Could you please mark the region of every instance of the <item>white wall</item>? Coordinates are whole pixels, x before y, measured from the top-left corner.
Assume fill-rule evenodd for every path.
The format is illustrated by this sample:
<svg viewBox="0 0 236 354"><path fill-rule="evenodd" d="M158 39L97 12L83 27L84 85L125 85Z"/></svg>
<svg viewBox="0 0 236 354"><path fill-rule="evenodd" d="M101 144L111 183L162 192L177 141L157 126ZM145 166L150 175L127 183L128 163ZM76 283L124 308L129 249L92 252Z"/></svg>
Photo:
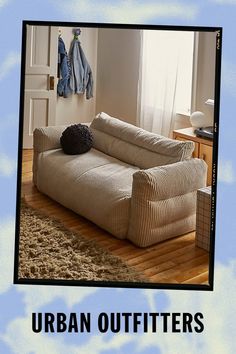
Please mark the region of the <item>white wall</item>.
<svg viewBox="0 0 236 354"><path fill-rule="evenodd" d="M81 34L79 38L82 48L89 63L91 67L93 76L94 84L94 97L88 100L86 99L85 94L83 95L74 94L68 98L59 97L57 98L56 117L56 125L64 125L73 123L84 122L88 122L92 120L95 115L96 98L97 54L97 40L98 30L95 28L81 28ZM72 27L60 27L61 32L61 36L65 44L67 51L69 52L70 45L73 39Z"/></svg>
<svg viewBox="0 0 236 354"><path fill-rule="evenodd" d="M137 98L140 48L140 30L116 29L98 29L98 47L97 82L96 111L97 112L103 111L111 115L131 123L136 124Z"/></svg>
<svg viewBox="0 0 236 354"><path fill-rule="evenodd" d="M94 83L94 98L86 100L85 96L72 95L71 97L66 99L58 97L56 118L57 124L64 124L76 122L86 122L91 121L96 114L102 111L136 125L139 67L140 45L140 30L97 28L81 28L82 32L80 36L82 47L93 71ZM199 34L199 48L197 64L198 69L196 83L196 105L195 109L204 112L211 126L213 115L213 108L205 105L205 101L209 98L214 98L215 58L215 33L210 33L204 32ZM68 49L73 38L72 28L66 27L61 27L62 37ZM177 115L176 120L175 129L179 129L190 125L189 117L182 115Z"/></svg>
<svg viewBox="0 0 236 354"><path fill-rule="evenodd" d="M56 121L56 125L91 121L96 114L102 111L127 121L136 125L137 95L137 90L139 66L140 34L140 30L81 28L81 32L80 39L82 47L92 69L94 81L94 99L86 100L85 96L72 95L70 98L57 97ZM68 27L60 27L62 37L68 51L73 37L72 28Z"/></svg>
<svg viewBox="0 0 236 354"><path fill-rule="evenodd" d="M176 118L174 124L173 130L187 128L187 127L191 127L190 118L188 115L180 114L176 114Z"/></svg>

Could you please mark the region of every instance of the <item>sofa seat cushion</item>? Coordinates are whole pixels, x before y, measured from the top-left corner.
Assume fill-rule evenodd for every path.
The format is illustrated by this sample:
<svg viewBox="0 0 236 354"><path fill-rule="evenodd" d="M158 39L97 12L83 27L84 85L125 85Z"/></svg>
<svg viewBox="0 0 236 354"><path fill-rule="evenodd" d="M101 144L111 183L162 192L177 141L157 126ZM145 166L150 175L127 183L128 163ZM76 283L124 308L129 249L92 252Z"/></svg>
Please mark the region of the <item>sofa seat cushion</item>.
<svg viewBox="0 0 236 354"><path fill-rule="evenodd" d="M126 238L128 229L130 205L132 186L132 174L140 169L120 161L97 150L93 149L82 155L65 155L60 148L40 153L38 157L37 185L38 189L66 207L87 218L114 235L119 238Z"/></svg>

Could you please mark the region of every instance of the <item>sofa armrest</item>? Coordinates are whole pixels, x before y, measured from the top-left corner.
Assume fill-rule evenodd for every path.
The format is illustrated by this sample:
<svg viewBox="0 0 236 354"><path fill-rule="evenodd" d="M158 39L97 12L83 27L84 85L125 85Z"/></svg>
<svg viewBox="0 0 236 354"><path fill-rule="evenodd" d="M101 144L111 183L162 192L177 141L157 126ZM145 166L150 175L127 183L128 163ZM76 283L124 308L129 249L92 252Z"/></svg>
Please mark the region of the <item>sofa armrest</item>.
<svg viewBox="0 0 236 354"><path fill-rule="evenodd" d="M48 151L46 150L56 149L61 147L60 142L60 138L62 134L62 132L70 125L60 125L58 126L50 126L46 127L36 128L33 133L33 145L34 151L38 152ZM88 126L91 124L89 123L80 123Z"/></svg>
<svg viewBox="0 0 236 354"><path fill-rule="evenodd" d="M69 125L60 125L58 126L50 126L46 127L36 128L33 133L33 152L34 150L33 159L33 180L35 185L37 185L37 165L38 155L42 152L49 150L55 149L59 149L61 147L60 140L62 133ZM88 126L91 124L89 123L82 123L80 124L84 124Z"/></svg>
<svg viewBox="0 0 236 354"><path fill-rule="evenodd" d="M62 133L66 128L66 126L50 126L46 127L36 128L33 133L33 147L35 152L41 152L53 149L60 148L60 138L62 134Z"/></svg>
<svg viewBox="0 0 236 354"><path fill-rule="evenodd" d="M193 231L195 227L196 201L196 191L206 185L207 171L207 165L202 159L192 159L163 166L138 171L133 174L133 179L129 228L127 238L140 247L145 247L179 235Z"/></svg>
<svg viewBox="0 0 236 354"><path fill-rule="evenodd" d="M194 158L194 159L187 160L163 166L161 166L135 172L133 176L133 185L132 196L137 196L151 199L152 200L161 200L191 192L201 188L206 185L207 169L207 164L201 159Z"/></svg>

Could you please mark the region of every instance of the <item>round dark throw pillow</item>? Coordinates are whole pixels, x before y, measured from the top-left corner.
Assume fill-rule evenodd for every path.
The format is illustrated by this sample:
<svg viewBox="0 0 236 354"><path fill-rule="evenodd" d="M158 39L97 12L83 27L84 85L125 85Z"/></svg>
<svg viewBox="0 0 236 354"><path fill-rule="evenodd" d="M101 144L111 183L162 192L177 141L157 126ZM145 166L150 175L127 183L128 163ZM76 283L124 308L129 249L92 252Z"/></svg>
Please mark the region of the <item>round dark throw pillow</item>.
<svg viewBox="0 0 236 354"><path fill-rule="evenodd" d="M64 153L72 155L85 153L86 152L90 150L93 144L93 137L91 132L89 128L85 125L78 123L80 124L75 124L68 127L64 130L60 139L60 142Z"/></svg>

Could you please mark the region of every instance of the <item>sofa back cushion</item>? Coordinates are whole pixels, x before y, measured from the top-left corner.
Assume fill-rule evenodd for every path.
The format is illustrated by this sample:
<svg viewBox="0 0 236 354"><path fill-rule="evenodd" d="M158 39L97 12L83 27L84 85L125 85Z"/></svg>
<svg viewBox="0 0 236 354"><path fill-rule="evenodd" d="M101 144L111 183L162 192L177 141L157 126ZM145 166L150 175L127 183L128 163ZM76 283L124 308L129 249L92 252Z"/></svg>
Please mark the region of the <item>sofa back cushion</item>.
<svg viewBox="0 0 236 354"><path fill-rule="evenodd" d="M126 163L134 165L142 169L150 168L156 166L160 166L184 160L190 158L194 149L194 142L184 142L171 139L149 132L130 124L108 115L102 112L98 114L91 124L90 128L92 130L94 141L94 148L95 148Z"/></svg>

